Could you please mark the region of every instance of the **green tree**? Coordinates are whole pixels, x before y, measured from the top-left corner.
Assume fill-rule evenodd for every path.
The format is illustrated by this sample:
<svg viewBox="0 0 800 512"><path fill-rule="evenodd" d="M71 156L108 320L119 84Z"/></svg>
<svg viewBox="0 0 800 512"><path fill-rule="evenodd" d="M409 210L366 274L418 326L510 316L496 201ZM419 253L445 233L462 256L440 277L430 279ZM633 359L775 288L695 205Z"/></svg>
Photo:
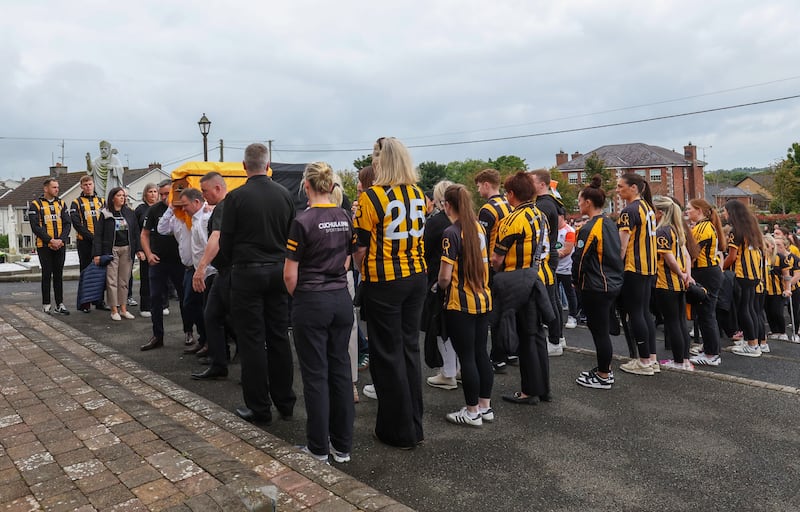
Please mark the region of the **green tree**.
<svg viewBox="0 0 800 512"><path fill-rule="evenodd" d="M8 235L0 235L0 248L9 248L9 239Z"/></svg>
<svg viewBox="0 0 800 512"><path fill-rule="evenodd" d="M800 143L794 143L788 148L786 158L774 166L773 183L773 194L774 198L770 206L771 211L783 213L788 213L800 210L800 178Z"/></svg>
<svg viewBox="0 0 800 512"><path fill-rule="evenodd" d="M602 159L598 157L596 153L593 153L585 159L584 175L583 182L587 184L589 183L594 175L599 174L602 179L602 187L610 199L613 191L615 191L617 179L614 171L605 167L605 163Z"/></svg>
<svg viewBox="0 0 800 512"><path fill-rule="evenodd" d="M528 171L527 165L524 159L514 155L503 155L494 160L489 158L488 167L496 169L502 176L507 176L518 171Z"/></svg>
<svg viewBox="0 0 800 512"><path fill-rule="evenodd" d="M351 202L357 199L357 184L358 174L356 171L348 170L342 170L337 173L341 179L343 188L346 196L351 200Z"/></svg>
<svg viewBox="0 0 800 512"><path fill-rule="evenodd" d="M424 190L433 189L434 185L447 177L447 166L433 161L421 162L418 167L420 179L419 186Z"/></svg>
<svg viewBox="0 0 800 512"><path fill-rule="evenodd" d="M372 165L372 153L367 155L363 155L355 160L354 160L353 164L355 168L359 171L365 167Z"/></svg>

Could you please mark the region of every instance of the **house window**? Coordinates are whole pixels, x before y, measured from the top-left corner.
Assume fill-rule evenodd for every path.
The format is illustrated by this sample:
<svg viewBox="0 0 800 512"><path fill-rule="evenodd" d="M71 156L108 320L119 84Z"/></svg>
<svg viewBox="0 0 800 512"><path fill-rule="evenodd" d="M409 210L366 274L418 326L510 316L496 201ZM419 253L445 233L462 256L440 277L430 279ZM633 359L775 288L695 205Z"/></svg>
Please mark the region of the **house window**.
<svg viewBox="0 0 800 512"><path fill-rule="evenodd" d="M635 171L635 173L644 178L646 178L646 171L644 170L639 170Z"/></svg>
<svg viewBox="0 0 800 512"><path fill-rule="evenodd" d="M653 182L661 182L661 169L654 169L650 170L650 181Z"/></svg>
<svg viewBox="0 0 800 512"><path fill-rule="evenodd" d="M568 178L568 183L574 185L578 184L578 178L579 174L577 173L569 173Z"/></svg>

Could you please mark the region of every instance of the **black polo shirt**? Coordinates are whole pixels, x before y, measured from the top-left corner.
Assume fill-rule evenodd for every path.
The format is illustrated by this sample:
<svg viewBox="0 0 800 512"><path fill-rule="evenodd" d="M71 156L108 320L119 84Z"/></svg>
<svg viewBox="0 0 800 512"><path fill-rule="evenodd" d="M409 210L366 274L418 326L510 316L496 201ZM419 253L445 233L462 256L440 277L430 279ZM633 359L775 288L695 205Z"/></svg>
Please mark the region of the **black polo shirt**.
<svg viewBox="0 0 800 512"><path fill-rule="evenodd" d="M291 195L288 190L265 175L256 175L248 178L245 184L227 194L225 202L225 210L220 233L220 250L233 266L248 264L274 264L283 263L286 255L286 244L291 223L295 216L295 208Z"/></svg>

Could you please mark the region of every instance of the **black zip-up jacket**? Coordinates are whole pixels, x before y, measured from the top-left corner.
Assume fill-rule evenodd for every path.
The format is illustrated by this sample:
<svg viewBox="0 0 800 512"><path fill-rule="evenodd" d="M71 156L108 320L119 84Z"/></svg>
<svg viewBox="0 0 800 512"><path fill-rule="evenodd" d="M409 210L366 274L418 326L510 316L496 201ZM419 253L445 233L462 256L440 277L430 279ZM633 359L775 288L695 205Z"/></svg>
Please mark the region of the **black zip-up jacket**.
<svg viewBox="0 0 800 512"><path fill-rule="evenodd" d="M584 290L600 292L612 292L620 290L623 282L624 268L624 263L621 256L621 244L616 224L610 219L603 215L597 215L581 227L576 234L576 247L572 255L573 261L572 269L573 281L580 290Z"/></svg>
<svg viewBox="0 0 800 512"><path fill-rule="evenodd" d="M116 232L116 225L113 214L106 207L102 211L95 228L95 235L93 241L92 257L106 255L111 255L114 245L114 239ZM135 213L127 206L123 206L121 212L128 225L128 232L130 252L132 261L136 257L136 253L142 250L140 246L140 232L139 227Z"/></svg>

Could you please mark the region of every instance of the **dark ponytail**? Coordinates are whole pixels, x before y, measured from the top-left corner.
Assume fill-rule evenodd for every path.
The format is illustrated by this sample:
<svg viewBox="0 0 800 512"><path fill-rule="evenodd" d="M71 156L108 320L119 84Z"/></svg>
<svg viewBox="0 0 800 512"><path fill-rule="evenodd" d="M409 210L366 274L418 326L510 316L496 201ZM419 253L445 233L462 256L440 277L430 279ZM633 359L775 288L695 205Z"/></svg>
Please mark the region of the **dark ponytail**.
<svg viewBox="0 0 800 512"><path fill-rule="evenodd" d="M621 177L628 186L636 186L640 196L654 211L654 208L651 189L648 182L641 176L635 173L627 173Z"/></svg>
<svg viewBox="0 0 800 512"><path fill-rule="evenodd" d="M596 208L601 209L604 207L606 200L606 194L602 187L602 178L599 174L595 174L592 178L589 184L580 191L579 195L593 204Z"/></svg>

